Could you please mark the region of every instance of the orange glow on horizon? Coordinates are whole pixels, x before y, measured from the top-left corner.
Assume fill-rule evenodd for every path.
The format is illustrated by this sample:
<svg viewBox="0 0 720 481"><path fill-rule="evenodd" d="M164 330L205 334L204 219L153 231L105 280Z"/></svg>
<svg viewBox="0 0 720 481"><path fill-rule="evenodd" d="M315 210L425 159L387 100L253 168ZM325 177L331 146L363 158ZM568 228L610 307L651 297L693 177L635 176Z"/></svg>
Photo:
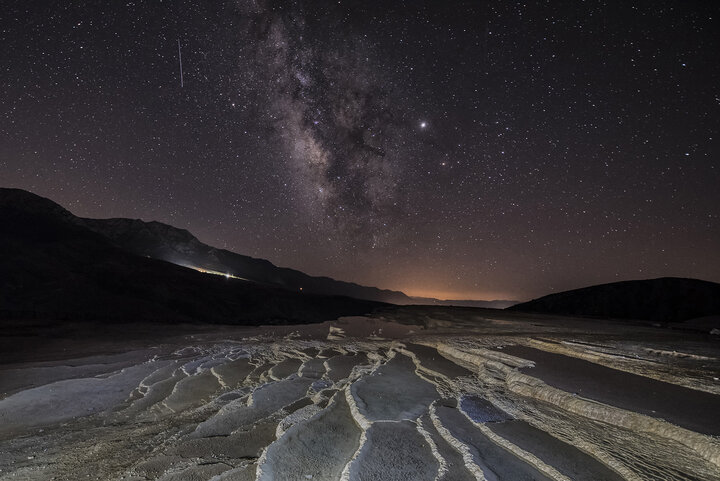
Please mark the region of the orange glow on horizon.
<svg viewBox="0 0 720 481"><path fill-rule="evenodd" d="M414 297L420 297L433 298L441 300L481 300L485 301L500 300L515 300L515 297L507 293L492 291L481 292L475 291L446 291L430 289L416 288L398 288L403 292L409 296Z"/></svg>

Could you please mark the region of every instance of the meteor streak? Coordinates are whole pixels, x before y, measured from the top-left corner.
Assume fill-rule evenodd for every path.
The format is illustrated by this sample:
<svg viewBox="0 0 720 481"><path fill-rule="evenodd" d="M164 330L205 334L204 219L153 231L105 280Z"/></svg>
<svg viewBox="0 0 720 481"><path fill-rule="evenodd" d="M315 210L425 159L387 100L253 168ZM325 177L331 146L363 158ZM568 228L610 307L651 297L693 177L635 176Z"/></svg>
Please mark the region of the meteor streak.
<svg viewBox="0 0 720 481"><path fill-rule="evenodd" d="M181 88L184 87L183 69L182 65L182 61L181 46L179 38L177 41L178 45L178 49L179 63L180 72Z"/></svg>

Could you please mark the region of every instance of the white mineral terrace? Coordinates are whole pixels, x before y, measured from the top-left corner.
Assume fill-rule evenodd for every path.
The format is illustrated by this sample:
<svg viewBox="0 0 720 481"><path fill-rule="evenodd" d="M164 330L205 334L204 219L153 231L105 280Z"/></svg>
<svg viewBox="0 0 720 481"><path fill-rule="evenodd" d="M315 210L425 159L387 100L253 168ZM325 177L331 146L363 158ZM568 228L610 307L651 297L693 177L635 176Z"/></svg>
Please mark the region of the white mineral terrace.
<svg viewBox="0 0 720 481"><path fill-rule="evenodd" d="M3 366L0 373L0 480L266 480L425 480L429 481L502 480L720 480L720 417L720 391L717 342L672 344L665 338L650 341L650 328L629 340L618 325L544 323L477 317L458 320L425 318L419 326L401 325L390 319L351 318L308 327L254 329L249 336L241 329L220 335L194 336L127 353Z"/></svg>

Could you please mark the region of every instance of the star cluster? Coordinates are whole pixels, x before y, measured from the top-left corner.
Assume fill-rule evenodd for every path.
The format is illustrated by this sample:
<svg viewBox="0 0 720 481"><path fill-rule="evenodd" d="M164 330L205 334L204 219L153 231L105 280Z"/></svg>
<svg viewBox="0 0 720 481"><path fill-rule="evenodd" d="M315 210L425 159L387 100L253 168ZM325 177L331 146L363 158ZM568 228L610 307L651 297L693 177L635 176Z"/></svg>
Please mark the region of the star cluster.
<svg viewBox="0 0 720 481"><path fill-rule="evenodd" d="M205 242L315 274L437 297L522 299L596 283L671 275L720 281L720 71L719 4L689 1L616 2L606 1L400 1L393 2L288 0L71 2L11 0L0 20L0 43L5 61L0 70L0 184L28 189L57 201L79 215L137 217L187 228ZM181 87L178 42L182 53L183 79Z"/></svg>

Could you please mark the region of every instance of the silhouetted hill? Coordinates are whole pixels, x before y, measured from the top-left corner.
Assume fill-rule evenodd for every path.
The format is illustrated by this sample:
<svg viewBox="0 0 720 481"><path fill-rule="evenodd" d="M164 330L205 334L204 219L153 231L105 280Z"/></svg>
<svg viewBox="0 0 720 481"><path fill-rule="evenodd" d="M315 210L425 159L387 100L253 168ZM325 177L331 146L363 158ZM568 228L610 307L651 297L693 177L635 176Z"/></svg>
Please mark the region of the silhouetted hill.
<svg viewBox="0 0 720 481"><path fill-rule="evenodd" d="M147 222L133 219L116 218L112 219L82 219L83 223L92 230L101 234L123 249L140 255L162 260L184 266L229 273L235 276L261 283L274 285L297 291L302 288L303 292L327 295L339 295L375 301L402 304L408 304L413 301L402 292L363 286L353 283L339 281L326 277L314 277L293 269L278 267L268 261L234 253L227 250L214 248L201 242L188 231L158 222Z"/></svg>
<svg viewBox="0 0 720 481"><path fill-rule="evenodd" d="M681 322L689 319L720 314L720 284L693 279L667 277L655 279L626 281L594 286L553 294L507 308L518 311L568 315L595 316L609 318L646 320L662 322Z"/></svg>
<svg viewBox="0 0 720 481"><path fill-rule="evenodd" d="M0 188L0 318L13 318L141 321L150 320L178 322L183 321L221 322L244 324L276 322L310 322L369 312L382 304L343 297L313 295L255 283L205 274L163 261L144 257L120 248L103 235L88 228L83 221L52 201L22 190ZM194 238L185 231L169 228L170 232L189 242Z"/></svg>

